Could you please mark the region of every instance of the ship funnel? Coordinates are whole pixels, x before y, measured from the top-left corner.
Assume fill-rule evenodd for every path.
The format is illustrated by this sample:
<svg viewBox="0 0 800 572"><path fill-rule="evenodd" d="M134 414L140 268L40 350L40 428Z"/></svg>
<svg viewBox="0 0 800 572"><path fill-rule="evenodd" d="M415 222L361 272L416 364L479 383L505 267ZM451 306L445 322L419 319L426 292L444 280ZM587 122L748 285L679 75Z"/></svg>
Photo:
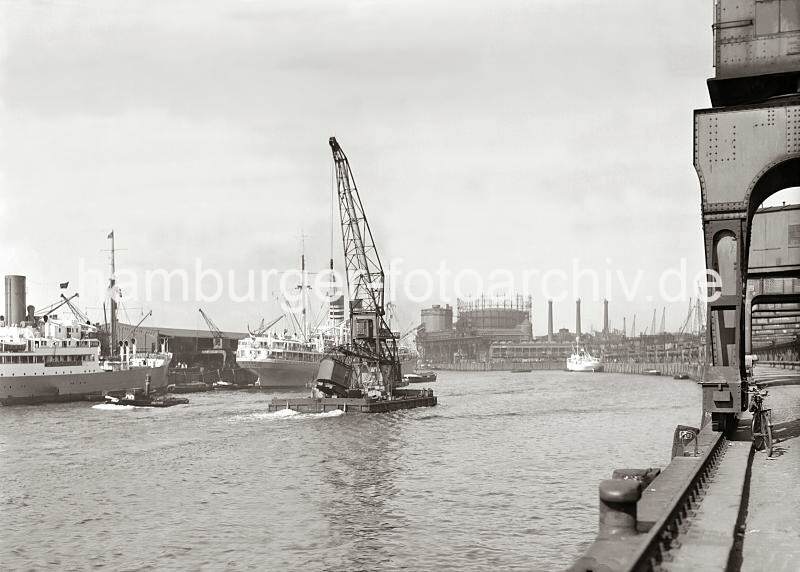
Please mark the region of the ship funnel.
<svg viewBox="0 0 800 572"><path fill-rule="evenodd" d="M19 275L5 275L5 316L9 325L18 324L25 321L26 317L26 277Z"/></svg>

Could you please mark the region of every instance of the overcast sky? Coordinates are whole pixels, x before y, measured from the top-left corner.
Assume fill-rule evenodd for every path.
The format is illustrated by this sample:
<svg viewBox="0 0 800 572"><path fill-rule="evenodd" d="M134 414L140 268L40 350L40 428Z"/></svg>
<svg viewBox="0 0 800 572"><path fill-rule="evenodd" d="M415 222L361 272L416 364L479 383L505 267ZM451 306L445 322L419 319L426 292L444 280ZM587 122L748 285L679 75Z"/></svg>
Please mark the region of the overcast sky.
<svg viewBox="0 0 800 572"><path fill-rule="evenodd" d="M692 110L710 106L705 81L712 73L712 1L684 0L381 1L64 1L0 2L0 270L29 276L29 301L40 307L58 297L58 282L80 283L80 266L106 270L107 233L114 228L119 248L118 266L140 274L151 268L194 268L194 259L223 272L296 267L302 229L311 269L325 268L330 250L331 135L335 135L350 159L383 260L402 259L402 269L474 269L485 277L494 270L571 269L576 257L582 267L645 274L637 300L626 302L618 291L610 293L612 325L636 312L641 326L651 321L660 271L686 260L690 277L704 268L698 184L692 165ZM130 319L152 308L151 324L196 327L198 303L154 300L128 300ZM221 327L237 331L277 311L267 303L222 301L203 305ZM574 326L572 293L556 306L556 326ZM601 304L584 296L584 329L600 326ZM103 294L87 287L80 301L99 317ZM546 301L534 291L535 331L544 333ZM678 328L689 300L668 305L668 324ZM400 300L401 321L412 324L421 304Z"/></svg>

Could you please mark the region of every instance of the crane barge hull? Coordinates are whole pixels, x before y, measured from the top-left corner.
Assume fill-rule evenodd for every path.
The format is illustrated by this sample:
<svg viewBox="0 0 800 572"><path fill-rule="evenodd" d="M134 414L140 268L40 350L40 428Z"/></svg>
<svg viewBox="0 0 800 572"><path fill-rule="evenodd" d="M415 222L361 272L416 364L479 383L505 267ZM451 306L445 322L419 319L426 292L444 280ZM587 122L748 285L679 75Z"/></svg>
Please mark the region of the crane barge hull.
<svg viewBox="0 0 800 572"><path fill-rule="evenodd" d="M383 413L421 407L431 407L437 405L437 399L432 390L424 389L420 390L396 390L391 399L351 398L274 398L268 407L270 412L277 412L283 410L290 410L300 413L325 413L339 410L346 414L367 413Z"/></svg>

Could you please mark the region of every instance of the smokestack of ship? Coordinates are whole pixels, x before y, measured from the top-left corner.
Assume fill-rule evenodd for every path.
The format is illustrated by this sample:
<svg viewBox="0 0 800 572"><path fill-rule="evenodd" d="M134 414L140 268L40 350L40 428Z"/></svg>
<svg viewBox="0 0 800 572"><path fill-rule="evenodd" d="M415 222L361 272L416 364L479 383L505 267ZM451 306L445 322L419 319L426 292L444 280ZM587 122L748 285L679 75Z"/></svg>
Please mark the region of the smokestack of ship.
<svg viewBox="0 0 800 572"><path fill-rule="evenodd" d="M547 341L552 343L553 339L553 301L548 299L548 328Z"/></svg>
<svg viewBox="0 0 800 572"><path fill-rule="evenodd" d="M19 324L25 321L26 317L26 277L18 275L5 275L5 316L7 324L12 325Z"/></svg>
<svg viewBox="0 0 800 572"><path fill-rule="evenodd" d="M609 330L608 313L608 300L604 298L603 305L604 303L603 312L603 333L604 337L608 337Z"/></svg>
<svg viewBox="0 0 800 572"><path fill-rule="evenodd" d="M576 337L580 338L581 334L581 301L579 297L576 301Z"/></svg>

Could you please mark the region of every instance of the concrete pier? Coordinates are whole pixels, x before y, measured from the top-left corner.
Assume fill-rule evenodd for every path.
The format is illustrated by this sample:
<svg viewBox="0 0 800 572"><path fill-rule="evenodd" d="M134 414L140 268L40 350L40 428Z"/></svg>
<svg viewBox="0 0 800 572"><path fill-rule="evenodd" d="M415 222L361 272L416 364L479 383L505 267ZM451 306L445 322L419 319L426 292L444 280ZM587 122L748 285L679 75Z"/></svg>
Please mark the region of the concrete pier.
<svg viewBox="0 0 800 572"><path fill-rule="evenodd" d="M766 367L759 365L754 369L758 382L768 388L767 407L772 407L773 434L775 441L773 456L768 458L762 451L754 455L751 468L749 499L744 530L741 571L748 572L767 570L785 572L800 570L800 495L797 491L800 480L800 374L775 367Z"/></svg>
<svg viewBox="0 0 800 572"><path fill-rule="evenodd" d="M772 409L775 444L772 457L753 448L749 427L751 418L747 412L739 419L739 429L727 438L705 426L694 440L690 428L678 427L676 437L691 445L683 448L649 485L644 485L642 494L635 507L629 507L611 520L622 522L635 518L637 535L630 533L611 535L603 527L609 520L602 502L608 496L609 480L601 484L600 528L597 539L588 552L571 567L572 571L605 570L646 570L691 571L695 570L800 571L800 498L795 492L800 474L800 375L783 369L758 365L754 371L755 382L768 388L767 407ZM614 474L614 478L631 478ZM634 494L627 495L633 503Z"/></svg>

